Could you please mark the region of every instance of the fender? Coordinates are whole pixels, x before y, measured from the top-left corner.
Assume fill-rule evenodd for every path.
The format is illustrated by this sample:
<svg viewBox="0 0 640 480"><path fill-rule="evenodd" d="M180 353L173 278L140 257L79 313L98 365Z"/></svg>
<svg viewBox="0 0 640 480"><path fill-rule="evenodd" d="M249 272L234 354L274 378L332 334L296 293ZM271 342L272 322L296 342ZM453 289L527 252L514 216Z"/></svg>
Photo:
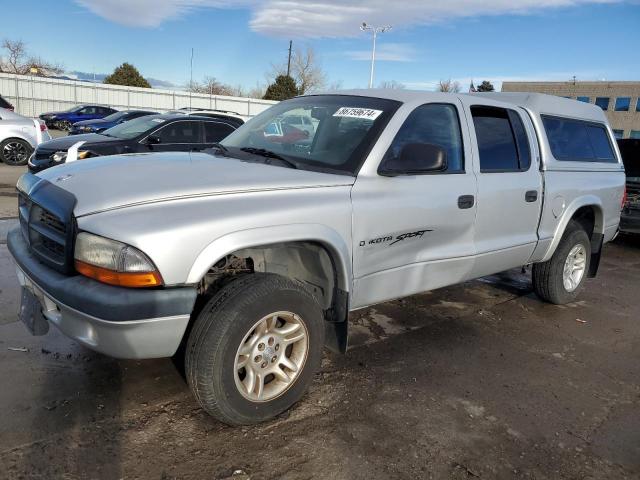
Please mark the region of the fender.
<svg viewBox="0 0 640 480"><path fill-rule="evenodd" d="M565 210L558 223L554 232L553 239L546 252L540 262L548 261L554 253L566 229L569 222L580 208L586 206L593 206L595 211L594 236L600 238L604 232L604 223L602 202L600 198L594 195L584 195L574 199Z"/></svg>
<svg viewBox="0 0 640 480"><path fill-rule="evenodd" d="M186 283L191 284L198 283L212 266L223 257L241 249L271 244L301 241L310 241L319 243L326 247L334 262L337 273L338 287L346 292L351 291L352 278L351 259L351 250L340 234L331 228L321 224L289 224L243 230L234 232L218 238L205 247L196 258L189 272Z"/></svg>
<svg viewBox="0 0 640 480"><path fill-rule="evenodd" d="M24 135L20 132L16 131L11 131L12 134L2 140L17 139L19 139L24 141L28 143L34 150L37 148L37 144L34 144L34 139Z"/></svg>

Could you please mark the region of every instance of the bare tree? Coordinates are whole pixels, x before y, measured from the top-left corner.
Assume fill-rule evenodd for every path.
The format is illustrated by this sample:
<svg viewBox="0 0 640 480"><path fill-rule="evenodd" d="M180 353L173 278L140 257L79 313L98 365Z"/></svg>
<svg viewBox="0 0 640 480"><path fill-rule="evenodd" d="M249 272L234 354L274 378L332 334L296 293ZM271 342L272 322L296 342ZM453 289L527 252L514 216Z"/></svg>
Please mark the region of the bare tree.
<svg viewBox="0 0 640 480"><path fill-rule="evenodd" d="M405 85L395 80L390 80L392 81L383 81L379 84L379 88L386 89L405 89L406 87Z"/></svg>
<svg viewBox="0 0 640 480"><path fill-rule="evenodd" d="M440 80L437 89L440 92L445 92L456 93L461 91L461 87L458 81L446 80Z"/></svg>
<svg viewBox="0 0 640 480"><path fill-rule="evenodd" d="M312 47L307 47L305 51L297 48L293 53L291 61L291 69L290 76L294 79L299 92L302 94L323 88L326 82L326 76L319 63L315 51ZM283 75L287 76L287 63L280 64L272 64L272 70L267 76L268 83L272 83L276 77Z"/></svg>
<svg viewBox="0 0 640 480"><path fill-rule="evenodd" d="M6 61L4 59L0 65L0 67L4 72L13 73L21 73L21 67L26 55L26 47L24 42L20 40L15 41L7 39L3 41L2 47L7 53Z"/></svg>
<svg viewBox="0 0 640 480"><path fill-rule="evenodd" d="M331 91L344 89L343 88L343 81L341 80L335 80L337 81L333 81L328 85L327 89Z"/></svg>
<svg viewBox="0 0 640 480"><path fill-rule="evenodd" d="M222 95L231 96L235 94L235 91L233 87L219 82L215 77L205 76L202 83L196 81L188 82L186 86L186 90L193 93L199 93L213 95Z"/></svg>
<svg viewBox="0 0 640 480"><path fill-rule="evenodd" d="M24 75L32 73L39 76L48 76L61 74L64 70L62 65L49 62L37 56L27 56L26 44L20 40L15 40L5 39L2 44L2 48L7 52L6 60L0 61L0 71Z"/></svg>

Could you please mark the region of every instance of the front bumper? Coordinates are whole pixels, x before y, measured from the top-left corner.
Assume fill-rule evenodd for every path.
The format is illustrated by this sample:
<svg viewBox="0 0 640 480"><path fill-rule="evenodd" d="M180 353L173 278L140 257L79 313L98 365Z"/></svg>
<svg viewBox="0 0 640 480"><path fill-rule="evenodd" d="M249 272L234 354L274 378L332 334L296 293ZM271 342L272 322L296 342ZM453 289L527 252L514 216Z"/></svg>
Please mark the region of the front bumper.
<svg viewBox="0 0 640 480"><path fill-rule="evenodd" d="M30 253L19 229L14 229L8 233L7 244L17 264L17 273L20 284L33 292L40 301L45 318L68 336L91 349L118 358L158 358L172 356L176 351L186 330L196 297L196 289L192 287L157 289L131 289L106 285L80 275L66 276L42 264Z"/></svg>

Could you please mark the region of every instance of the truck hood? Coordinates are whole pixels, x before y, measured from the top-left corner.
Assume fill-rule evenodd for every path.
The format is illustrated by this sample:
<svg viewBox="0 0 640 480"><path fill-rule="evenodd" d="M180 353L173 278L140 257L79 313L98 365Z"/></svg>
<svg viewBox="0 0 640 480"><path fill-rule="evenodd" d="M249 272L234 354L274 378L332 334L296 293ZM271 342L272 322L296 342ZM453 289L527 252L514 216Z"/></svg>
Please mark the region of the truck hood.
<svg viewBox="0 0 640 480"><path fill-rule="evenodd" d="M38 176L74 194L77 200L74 215L81 216L133 205L198 196L227 194L271 190L326 187L351 185L356 181L354 177L262 164L203 153L177 152L133 154L91 158L57 166L40 172Z"/></svg>
<svg viewBox="0 0 640 480"><path fill-rule="evenodd" d="M40 147L41 150L50 151L67 151L70 147L79 142L83 141L90 145L98 145L107 144L115 142L122 142L122 139L107 136L95 133L88 133L90 134L73 135L61 137L54 139L42 144Z"/></svg>

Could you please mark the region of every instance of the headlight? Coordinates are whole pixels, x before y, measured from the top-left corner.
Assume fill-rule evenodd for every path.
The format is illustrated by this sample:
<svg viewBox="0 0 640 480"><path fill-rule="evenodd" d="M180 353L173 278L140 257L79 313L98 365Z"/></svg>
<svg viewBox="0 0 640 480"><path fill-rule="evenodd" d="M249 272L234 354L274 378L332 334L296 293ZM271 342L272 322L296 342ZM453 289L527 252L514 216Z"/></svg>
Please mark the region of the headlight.
<svg viewBox="0 0 640 480"><path fill-rule="evenodd" d="M77 235L74 254L76 270L83 275L108 284L126 287L139 287L158 286L164 284L161 276L151 260L141 251L133 247L120 242L85 232L81 232Z"/></svg>
<svg viewBox="0 0 640 480"><path fill-rule="evenodd" d="M66 160L67 155L67 151L58 151L53 154L50 158L56 163L60 163Z"/></svg>

